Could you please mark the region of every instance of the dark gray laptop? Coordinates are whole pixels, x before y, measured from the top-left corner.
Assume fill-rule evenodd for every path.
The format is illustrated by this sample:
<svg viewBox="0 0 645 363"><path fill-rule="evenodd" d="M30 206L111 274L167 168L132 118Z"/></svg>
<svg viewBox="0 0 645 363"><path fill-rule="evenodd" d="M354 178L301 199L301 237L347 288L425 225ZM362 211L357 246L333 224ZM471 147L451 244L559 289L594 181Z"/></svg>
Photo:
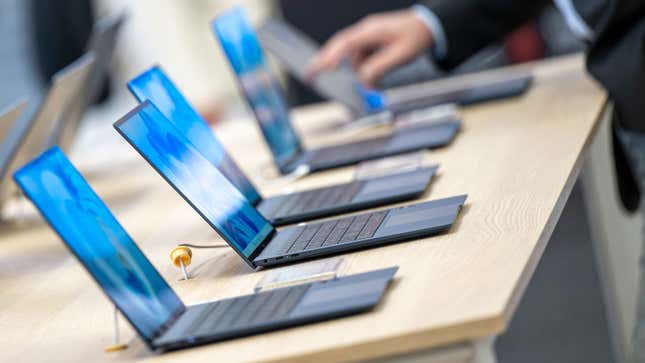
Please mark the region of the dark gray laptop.
<svg viewBox="0 0 645 363"><path fill-rule="evenodd" d="M60 150L54 147L17 172L14 177L26 196L33 202L45 219L95 280L107 296L127 319L150 349L171 350L276 330L368 311L379 302L396 271L395 267L341 277L332 280L304 284L189 306L185 305L150 262L96 194Z"/></svg>
<svg viewBox="0 0 645 363"><path fill-rule="evenodd" d="M213 22L213 30L239 82L240 87L255 115L258 124L272 153L276 164L281 173L290 173L299 168L305 168L310 172L335 168L359 163L363 161L376 159L423 149L438 148L450 144L460 129L460 121L452 120L434 124L417 125L403 128L383 137L369 139L357 142L315 149L305 149L291 124L289 113L282 91L267 66L262 49L251 26L246 18L242 9L238 7L219 16Z"/></svg>
<svg viewBox="0 0 645 363"><path fill-rule="evenodd" d="M0 209L11 196L11 190L8 186L12 184L11 176L9 172L9 167L11 162L15 156L16 151L24 138L24 133L20 133L20 119L27 105L27 100L21 100L10 105L0 110ZM30 121L27 118L26 122Z"/></svg>
<svg viewBox="0 0 645 363"><path fill-rule="evenodd" d="M343 65L338 69L320 74L313 82L308 83L305 78L309 63L318 51L319 45L291 24L277 19L269 19L260 26L257 32L263 47L269 50L285 67L292 75L303 82L312 86L321 96L344 104L359 115L369 113L371 107L366 102L357 85L357 76L351 67ZM533 78L530 73L523 71L510 71L480 80L472 79L465 83L454 82L450 87L438 87L436 82L430 82L426 85L417 83L405 90L392 89L381 94L382 110L388 110L397 113L448 103L465 105L511 97L522 94L530 87Z"/></svg>
<svg viewBox="0 0 645 363"><path fill-rule="evenodd" d="M120 31L126 18L125 14L120 14L102 19L94 25L87 48L87 52L94 54L95 61L88 73L87 78L82 86L77 90L76 94L66 108L64 112L64 120L59 124L54 132L52 144L56 144L64 150L68 152L72 145L80 127L83 116L88 107L97 99L104 80L106 79L108 68L112 58Z"/></svg>
<svg viewBox="0 0 645 363"><path fill-rule="evenodd" d="M466 199L464 195L396 208L382 210L307 224L303 224L278 230L268 221L261 214L209 160L205 158L180 130L168 121L161 122L165 117L152 103L145 101L114 124L115 128L182 197L218 232L250 267L269 266L292 262L422 237L440 233L450 229Z"/></svg>
<svg viewBox="0 0 645 363"><path fill-rule="evenodd" d="M128 87L139 101L150 100L166 117L158 122L170 122L181 131L202 154L225 175L260 213L275 225L295 223L331 215L349 212L416 198L423 193L436 171L437 167L430 167L414 171L395 173L390 175L345 183L299 192L268 197L263 197L227 152L224 147L215 136L212 130L184 97L178 89L159 67L153 67L128 82Z"/></svg>

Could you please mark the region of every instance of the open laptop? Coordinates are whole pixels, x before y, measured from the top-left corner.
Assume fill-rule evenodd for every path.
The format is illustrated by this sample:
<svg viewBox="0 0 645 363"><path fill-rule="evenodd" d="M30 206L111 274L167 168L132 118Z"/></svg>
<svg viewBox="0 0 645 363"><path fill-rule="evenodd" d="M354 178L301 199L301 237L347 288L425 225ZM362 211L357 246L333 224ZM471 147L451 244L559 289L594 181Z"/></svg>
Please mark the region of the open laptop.
<svg viewBox="0 0 645 363"><path fill-rule="evenodd" d="M436 148L448 145L454 138L460 127L459 121L448 121L430 125L426 124L401 129L385 137L374 138L351 143L316 149L304 149L290 121L283 94L276 80L270 73L262 50L253 30L246 17L242 8L237 7L217 17L213 22L213 30L217 37L223 50L226 55L249 105L253 110L260 128L272 153L279 170L284 174L290 173L300 167L312 172L355 164L360 162L427 148Z"/></svg>
<svg viewBox="0 0 645 363"><path fill-rule="evenodd" d="M15 153L22 140L22 136L19 131L19 120L27 105L27 100L20 100L0 110L0 218L1 216L1 210L3 205L11 196L9 185L12 184L10 173L8 173L9 166L15 155Z"/></svg>
<svg viewBox="0 0 645 363"><path fill-rule="evenodd" d="M88 107L96 100L99 95L103 82L106 78L109 65L112 59L118 36L126 17L124 13L122 13L102 19L94 25L87 47L87 52L94 54L95 60L82 87L77 90L77 94L66 107L64 120L58 126L53 137L54 142L65 151L68 152L75 138L80 127L83 116Z"/></svg>
<svg viewBox="0 0 645 363"><path fill-rule="evenodd" d="M335 70L324 72L311 82L306 81L307 68L311 60L318 52L320 45L289 23L276 19L268 19L258 28L257 33L263 47L271 52L285 67L291 74L305 84L310 84L321 96L342 103L359 115L363 115L377 111L387 110L397 113L401 113L446 103L453 103L464 105L512 97L522 94L530 87L533 77L528 71L509 71L484 79L469 76L460 76L454 78L471 77L467 83L446 78L455 84L448 87L441 86L435 81L414 85L404 92L394 89L383 92L368 92L373 97L379 95L381 107L366 101L363 89L358 83L358 78L352 68L346 64Z"/></svg>
<svg viewBox="0 0 645 363"><path fill-rule="evenodd" d="M21 141L7 171L12 172L29 161L52 145L54 135L54 131L63 120L65 107L77 96L77 90L81 88L89 73L94 62L94 54L87 53L52 76L51 86L33 115L27 116L31 119L19 125L19 133ZM17 190L11 182L8 186L10 194L15 194Z"/></svg>
<svg viewBox="0 0 645 363"><path fill-rule="evenodd" d="M14 102L0 109L0 143L4 143L4 142L15 127L18 120L20 116L25 110L25 109L27 103L25 99L20 101Z"/></svg>
<svg viewBox="0 0 645 363"><path fill-rule="evenodd" d="M370 310L378 303L396 271L396 267L342 277L324 282L315 282L190 306L186 306L154 267L59 148L54 147L18 171L14 177L25 194L35 205L43 216L102 289L107 296L127 319L150 349L168 350L182 348L320 321Z"/></svg>
<svg viewBox="0 0 645 363"><path fill-rule="evenodd" d="M158 122L165 117L154 105L146 100L115 123L115 128L148 162L240 256L251 267L275 265L292 262L427 236L446 231L451 227L466 199L464 195L401 207L328 220L324 222L306 223L278 230L257 211L241 193L197 149L171 122Z"/></svg>
<svg viewBox="0 0 645 363"><path fill-rule="evenodd" d="M156 66L144 72L129 82L128 87L135 97L141 102L148 100L154 104L165 117L161 122L170 122L189 140L200 153L224 174L229 180L263 216L275 225L301 222L306 220L368 208L411 199L418 197L423 193L436 171L436 166L374 178L335 185L316 189L264 198L225 150L208 125L198 114L160 67Z"/></svg>

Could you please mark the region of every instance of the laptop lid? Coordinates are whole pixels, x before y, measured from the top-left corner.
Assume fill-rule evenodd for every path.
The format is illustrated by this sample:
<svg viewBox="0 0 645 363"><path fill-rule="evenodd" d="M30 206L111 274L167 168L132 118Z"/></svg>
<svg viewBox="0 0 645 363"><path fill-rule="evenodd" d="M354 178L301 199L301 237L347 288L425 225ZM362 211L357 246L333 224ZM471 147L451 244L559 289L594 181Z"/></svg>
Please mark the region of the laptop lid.
<svg viewBox="0 0 645 363"><path fill-rule="evenodd" d="M20 124L18 121L27 106L27 100L20 100L0 110L0 208L10 196L9 187L12 182L8 171L10 164L21 141L24 136L20 132Z"/></svg>
<svg viewBox="0 0 645 363"><path fill-rule="evenodd" d="M251 259L259 250L263 242L274 232L274 228L225 177L217 168L213 166L185 136L149 101L145 101L127 114L114 125L117 130L147 161L196 211L251 267L255 267Z"/></svg>
<svg viewBox="0 0 645 363"><path fill-rule="evenodd" d="M104 18L98 21L94 26L87 45L86 51L94 54L95 60L82 87L77 90L77 94L71 101L65 111L65 122L62 122L57 129L52 144L58 144L63 150L68 151L72 145L76 136L84 114L87 109L98 97L102 89L103 81L107 79L107 73L116 45L119 33L126 18L124 12L116 15Z"/></svg>
<svg viewBox="0 0 645 363"><path fill-rule="evenodd" d="M27 103L26 100L20 100L0 108L0 143L4 143L15 126L17 121L20 116L24 111Z"/></svg>
<svg viewBox="0 0 645 363"><path fill-rule="evenodd" d="M87 98L86 100L88 104L92 103L96 100L101 89L102 81L106 78L108 69L113 57L117 42L121 29L127 18L126 13L118 13L118 14L101 19L94 25L90 39L86 50L95 54L96 60L93 71L87 81Z"/></svg>
<svg viewBox="0 0 645 363"><path fill-rule="evenodd" d="M275 19L268 19L258 29L257 34L263 47L273 54L287 69L290 73L304 84L309 85L322 97L333 100L345 105L358 115L364 115L381 109L375 108L363 97L364 88L349 62L343 62L336 69L324 72L317 76L311 83L306 80L308 66L319 50L319 45L312 39L288 23Z"/></svg>
<svg viewBox="0 0 645 363"><path fill-rule="evenodd" d="M149 99L161 112L203 155L207 159L225 175L249 201L253 206L261 200L260 194L226 151L209 126L184 97L178 89L159 66L155 66L128 82L128 87L132 94L141 102Z"/></svg>
<svg viewBox="0 0 645 363"><path fill-rule="evenodd" d="M45 219L95 280L108 297L128 320L148 345L153 348L151 342L169 324L186 309L183 303L141 251L105 205L57 146L47 151L15 173L14 178L24 193L33 203Z"/></svg>
<svg viewBox="0 0 645 363"><path fill-rule="evenodd" d="M290 121L289 111L279 84L270 71L259 42L242 8L236 7L218 16L212 23L212 28L229 62L247 102L253 111L276 163L281 166L293 160L302 150L299 138Z"/></svg>
<svg viewBox="0 0 645 363"><path fill-rule="evenodd" d="M23 141L9 167L9 172L12 172L52 146L52 139L54 130L61 121L63 112L70 99L76 95L76 89L83 84L94 61L94 55L86 54L56 73L52 78L52 83L40 105L33 116L31 121L21 125L21 133L25 134Z"/></svg>

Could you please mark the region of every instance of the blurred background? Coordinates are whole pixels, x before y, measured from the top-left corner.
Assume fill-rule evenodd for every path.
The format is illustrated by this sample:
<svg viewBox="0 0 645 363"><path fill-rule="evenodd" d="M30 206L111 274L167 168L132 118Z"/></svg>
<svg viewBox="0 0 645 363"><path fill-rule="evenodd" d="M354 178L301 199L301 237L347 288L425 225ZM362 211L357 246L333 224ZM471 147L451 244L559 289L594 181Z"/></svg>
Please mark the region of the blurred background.
<svg viewBox="0 0 645 363"><path fill-rule="evenodd" d="M283 17L321 44L337 31L371 13L404 8L415 3L410 0L357 0L353 1L275 0L268 1L200 0L184 1L162 0L61 0L54 2L42 0L0 0L0 104L7 104L19 94L39 93L45 89L52 75L82 54L91 31L93 22L106 16L125 11L129 17L122 30L110 71L110 80L100 101L106 101L109 95L126 97L124 85L126 81L153 64L161 64L198 109L211 121L242 107L233 77L224 58L209 29L209 23L218 13L235 5L243 5L255 25L269 16ZM453 72L461 73L490 68L583 50L583 45L574 39L557 11L549 8L538 21L522 27L502 43L485 49ZM386 76L381 83L381 87L389 87L447 76L435 68L429 58L423 57ZM285 78L290 103L294 106L321 101L316 95L294 80Z"/></svg>
<svg viewBox="0 0 645 363"><path fill-rule="evenodd" d="M0 107L24 96L37 97L47 89L52 75L83 54L94 22L98 19L125 11L128 18L120 34L116 50L98 100L87 114L83 127L96 138L113 132L110 125L136 103L124 88L127 81L153 64L161 64L183 92L210 123L249 114L241 98L227 63L209 28L209 23L218 13L235 5L243 5L255 25L270 16L284 18L321 44L337 31L371 13L408 7L415 2L406 0L273 0L269 1L197 0L186 1L168 0L49 0L0 0ZM594 260L588 221L580 189L576 187L524 299L508 331L497 342L499 362L536 362L555 361L578 362L610 362L612 358L605 311ZM575 40L557 11L551 7L538 20L524 25L503 41L482 51L453 72L458 73L470 72L570 53L584 51L584 45ZM428 58L423 57L388 74L379 85L384 88L449 76L436 68ZM289 101L294 106L321 101L316 95L274 67L286 87ZM84 139L83 143L91 143L92 137Z"/></svg>

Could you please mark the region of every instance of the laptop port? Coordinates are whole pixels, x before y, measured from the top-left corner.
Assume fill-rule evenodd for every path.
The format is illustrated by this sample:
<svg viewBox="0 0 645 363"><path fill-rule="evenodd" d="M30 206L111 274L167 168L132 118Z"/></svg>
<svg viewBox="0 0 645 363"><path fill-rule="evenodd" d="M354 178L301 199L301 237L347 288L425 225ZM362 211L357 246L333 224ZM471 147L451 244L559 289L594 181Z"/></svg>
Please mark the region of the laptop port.
<svg viewBox="0 0 645 363"><path fill-rule="evenodd" d="M284 256L280 256L275 258L277 260L281 260L283 257Z"/></svg>

